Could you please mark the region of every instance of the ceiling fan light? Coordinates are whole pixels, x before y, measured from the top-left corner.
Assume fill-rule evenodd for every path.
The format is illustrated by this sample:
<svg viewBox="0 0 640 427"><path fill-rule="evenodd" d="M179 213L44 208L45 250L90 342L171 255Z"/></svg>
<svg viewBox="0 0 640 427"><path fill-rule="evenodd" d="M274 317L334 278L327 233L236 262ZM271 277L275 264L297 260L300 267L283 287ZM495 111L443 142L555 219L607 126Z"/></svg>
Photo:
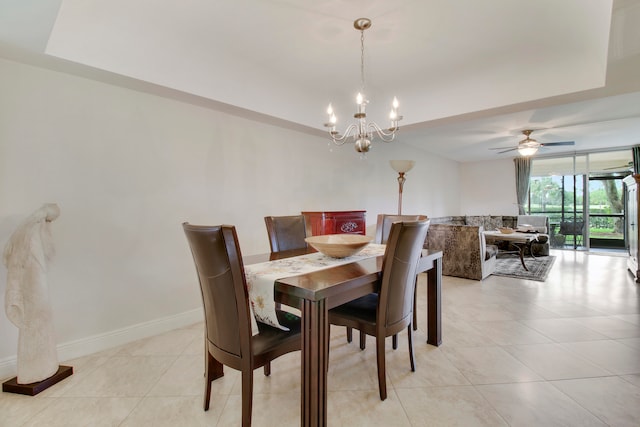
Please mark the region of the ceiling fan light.
<svg viewBox="0 0 640 427"><path fill-rule="evenodd" d="M537 147L526 146L522 146L518 148L518 151L521 156L530 156L536 153L538 149Z"/></svg>

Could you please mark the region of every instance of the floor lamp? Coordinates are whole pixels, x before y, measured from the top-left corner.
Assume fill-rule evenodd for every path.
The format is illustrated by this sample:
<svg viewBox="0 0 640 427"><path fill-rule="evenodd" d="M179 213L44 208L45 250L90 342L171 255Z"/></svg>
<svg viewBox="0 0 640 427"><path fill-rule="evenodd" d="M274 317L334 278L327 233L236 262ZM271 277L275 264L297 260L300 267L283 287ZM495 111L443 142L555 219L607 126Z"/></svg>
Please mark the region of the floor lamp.
<svg viewBox="0 0 640 427"><path fill-rule="evenodd" d="M404 175L414 167L416 161L408 160L390 160L390 164L393 169L399 174L397 179L399 185L398 208L398 215L401 215L402 211L402 200L403 186L406 180Z"/></svg>

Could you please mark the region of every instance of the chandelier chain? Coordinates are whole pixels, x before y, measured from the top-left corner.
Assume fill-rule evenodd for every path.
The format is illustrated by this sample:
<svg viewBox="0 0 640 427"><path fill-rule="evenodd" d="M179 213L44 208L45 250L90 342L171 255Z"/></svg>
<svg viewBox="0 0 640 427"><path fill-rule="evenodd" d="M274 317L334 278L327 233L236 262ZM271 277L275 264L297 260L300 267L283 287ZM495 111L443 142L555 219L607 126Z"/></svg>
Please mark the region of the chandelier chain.
<svg viewBox="0 0 640 427"><path fill-rule="evenodd" d="M364 96L365 83L364 66L364 30L361 30L361 65L360 69L361 73L361 90Z"/></svg>

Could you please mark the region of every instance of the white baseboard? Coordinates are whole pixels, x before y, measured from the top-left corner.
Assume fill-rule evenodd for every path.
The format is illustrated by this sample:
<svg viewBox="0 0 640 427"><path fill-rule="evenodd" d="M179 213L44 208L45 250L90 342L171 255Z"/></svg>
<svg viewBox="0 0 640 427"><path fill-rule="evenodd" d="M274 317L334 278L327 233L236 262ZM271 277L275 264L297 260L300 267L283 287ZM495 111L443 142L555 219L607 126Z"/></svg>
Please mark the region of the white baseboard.
<svg viewBox="0 0 640 427"><path fill-rule="evenodd" d="M84 356L155 335L203 321L203 310L199 308L179 314L142 323L100 334L61 344L57 346L59 360L63 365L65 361ZM0 360L0 378L12 378L17 374L16 366L17 358L14 356Z"/></svg>

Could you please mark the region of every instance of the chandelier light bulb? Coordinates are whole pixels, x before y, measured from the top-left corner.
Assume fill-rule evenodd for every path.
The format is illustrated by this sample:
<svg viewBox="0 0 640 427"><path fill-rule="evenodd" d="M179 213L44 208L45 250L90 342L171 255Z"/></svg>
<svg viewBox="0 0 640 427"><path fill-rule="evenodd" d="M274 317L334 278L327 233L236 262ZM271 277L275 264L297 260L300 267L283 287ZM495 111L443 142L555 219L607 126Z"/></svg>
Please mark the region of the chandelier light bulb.
<svg viewBox="0 0 640 427"><path fill-rule="evenodd" d="M359 106L360 105L363 103L363 95L359 92L356 97L356 102Z"/></svg>
<svg viewBox="0 0 640 427"><path fill-rule="evenodd" d="M336 114L331 114L330 119L330 123L334 125L335 125L337 121L337 119L335 115Z"/></svg>
<svg viewBox="0 0 640 427"><path fill-rule="evenodd" d="M392 105L395 111L396 109L397 111L397 109L399 105L399 103L396 97L394 96L392 103Z"/></svg>
<svg viewBox="0 0 640 427"><path fill-rule="evenodd" d="M333 115L334 110L333 112L333 110L331 102L328 106L327 110L327 114L330 116Z"/></svg>

